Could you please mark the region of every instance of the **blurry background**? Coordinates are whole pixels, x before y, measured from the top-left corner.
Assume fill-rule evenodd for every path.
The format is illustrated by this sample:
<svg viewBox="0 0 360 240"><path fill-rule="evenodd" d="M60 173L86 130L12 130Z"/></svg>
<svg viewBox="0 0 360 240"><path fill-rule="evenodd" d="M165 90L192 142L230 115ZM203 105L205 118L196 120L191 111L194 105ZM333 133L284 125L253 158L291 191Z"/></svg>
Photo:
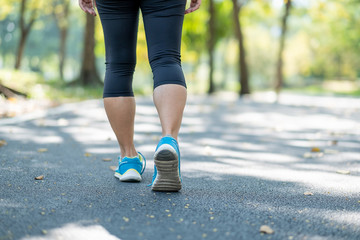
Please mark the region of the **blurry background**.
<svg viewBox="0 0 360 240"><path fill-rule="evenodd" d="M256 91L288 91L312 94L326 94L359 95L360 77L360 0L203 0L201 8L192 14L186 15L183 30L182 60L190 94L209 94L230 91L240 95L250 94ZM0 88L2 103L16 102L17 96L26 95L27 99L37 99L61 102L101 97L105 65L105 51L101 24L98 17L93 17L82 12L76 0L1 0L0 17ZM137 51L138 61L134 78L134 89L136 94L152 94L152 75L147 58L146 40L141 18L140 20Z"/></svg>

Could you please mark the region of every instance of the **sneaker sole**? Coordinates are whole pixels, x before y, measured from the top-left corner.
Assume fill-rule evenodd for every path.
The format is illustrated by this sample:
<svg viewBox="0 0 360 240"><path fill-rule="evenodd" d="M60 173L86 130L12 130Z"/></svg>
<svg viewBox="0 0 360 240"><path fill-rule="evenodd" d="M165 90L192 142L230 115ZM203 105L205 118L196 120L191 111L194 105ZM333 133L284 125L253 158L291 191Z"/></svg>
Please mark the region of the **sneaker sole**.
<svg viewBox="0 0 360 240"><path fill-rule="evenodd" d="M180 180L178 166L179 162L176 153L170 150L165 148L155 153L154 160L157 170L157 176L152 186L152 190L154 191L175 192L180 190L182 186Z"/></svg>
<svg viewBox="0 0 360 240"><path fill-rule="evenodd" d="M130 169L127 171L122 175L118 174L120 173L115 172L114 176L120 180L120 181L127 182L140 182L142 180L141 176L137 171L133 169Z"/></svg>

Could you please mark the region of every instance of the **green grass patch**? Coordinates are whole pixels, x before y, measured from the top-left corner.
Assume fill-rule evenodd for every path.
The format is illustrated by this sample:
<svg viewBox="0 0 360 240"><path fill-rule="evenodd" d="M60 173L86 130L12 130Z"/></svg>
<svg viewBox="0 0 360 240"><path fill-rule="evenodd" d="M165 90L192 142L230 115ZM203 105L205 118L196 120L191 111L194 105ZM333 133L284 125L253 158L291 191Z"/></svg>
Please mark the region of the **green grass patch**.
<svg viewBox="0 0 360 240"><path fill-rule="evenodd" d="M336 90L332 90L325 88L321 85L311 85L311 86L292 88L285 88L284 87L283 92L295 93L299 94L314 95L334 96L343 96L360 97L360 89L346 90L342 90L340 89Z"/></svg>
<svg viewBox="0 0 360 240"><path fill-rule="evenodd" d="M102 98L102 86L96 87L90 87L76 86L70 85L60 80L55 79L50 81L45 80L42 74L34 72L30 72L9 70L0 70L0 83L8 87L23 93L27 94L29 98L34 99L44 99L61 102L70 102L79 101L83 100L90 99Z"/></svg>

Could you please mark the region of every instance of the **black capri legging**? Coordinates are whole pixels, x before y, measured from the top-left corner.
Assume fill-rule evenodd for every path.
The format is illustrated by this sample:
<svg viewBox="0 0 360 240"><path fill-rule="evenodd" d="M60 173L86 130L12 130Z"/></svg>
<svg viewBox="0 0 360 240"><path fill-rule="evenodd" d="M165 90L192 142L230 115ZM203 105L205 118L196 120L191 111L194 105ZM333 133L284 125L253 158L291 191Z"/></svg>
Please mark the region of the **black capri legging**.
<svg viewBox="0 0 360 240"><path fill-rule="evenodd" d="M152 69L154 82L154 88L164 84L177 84L186 87L185 78L182 72L180 54L182 29L186 0L96 0L97 6L104 32L106 55L106 71L103 97L133 96L132 81L136 63L136 50L139 15L139 8L142 12L145 30L148 49L149 62Z"/></svg>

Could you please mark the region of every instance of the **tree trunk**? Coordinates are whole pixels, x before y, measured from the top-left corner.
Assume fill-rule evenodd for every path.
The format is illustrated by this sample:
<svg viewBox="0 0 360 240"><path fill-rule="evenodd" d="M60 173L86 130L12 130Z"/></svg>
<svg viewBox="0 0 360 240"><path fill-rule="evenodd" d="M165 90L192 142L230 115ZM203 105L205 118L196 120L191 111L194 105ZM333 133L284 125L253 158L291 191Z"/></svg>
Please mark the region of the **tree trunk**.
<svg viewBox="0 0 360 240"><path fill-rule="evenodd" d="M26 4L27 0L21 0L20 15L19 23L21 35L20 36L20 40L18 46L16 57L15 65L15 69L19 69L21 65L22 58L25 47L26 41L32 26L35 21L36 17L36 10L32 10L30 20L28 24L26 26L25 21L25 16Z"/></svg>
<svg viewBox="0 0 360 240"><path fill-rule="evenodd" d="M21 96L26 98L27 96L27 94L23 93L18 91L5 86L0 83L0 94L4 95L6 99L10 98L14 98L18 96Z"/></svg>
<svg viewBox="0 0 360 240"><path fill-rule="evenodd" d="M246 60L246 56L244 44L244 38L242 30L242 28L240 20L240 15L242 7L242 4L239 4L237 0L232 0L233 2L233 18L235 29L235 34L238 41L239 47L239 58L240 76L239 80L241 87L239 92L240 96L242 96L246 94L250 94L249 80L248 73L248 69Z"/></svg>
<svg viewBox="0 0 360 240"><path fill-rule="evenodd" d="M59 75L62 80L64 80L64 69L66 57L66 45L67 33L68 31L67 26L66 28L62 28L60 31L60 39L59 56Z"/></svg>
<svg viewBox="0 0 360 240"><path fill-rule="evenodd" d="M21 64L22 60L23 53L25 48L25 44L27 39L28 33L25 31L21 30L20 40L19 42L16 56L15 67L16 70L20 69Z"/></svg>
<svg viewBox="0 0 360 240"><path fill-rule="evenodd" d="M96 61L94 50L95 46L95 40L94 36L95 32L95 17L89 14L86 14L86 24L84 36L84 45L82 65L79 79L79 83L83 86L99 85L102 84L102 83L99 77L96 69L96 65L95 61Z"/></svg>
<svg viewBox="0 0 360 240"><path fill-rule="evenodd" d="M287 29L287 22L291 7L291 0L287 0L285 7L285 12L282 19L282 26L280 40L278 55L278 58L276 70L276 81L275 90L278 96L283 86L283 54L285 46L285 41Z"/></svg>
<svg viewBox="0 0 360 240"><path fill-rule="evenodd" d="M59 33L60 37L59 42L59 75L62 80L64 80L64 69L66 58L66 43L68 32L68 25L69 27L68 21L70 2L69 0L62 0L58 2L54 2L54 8L55 10L58 6L58 5L62 6L62 11L60 12L55 11L54 13L54 17L57 25L59 29Z"/></svg>
<svg viewBox="0 0 360 240"><path fill-rule="evenodd" d="M209 0L209 16L210 14L208 29L209 38L208 39L208 45L209 65L209 85L208 94L212 94L215 90L214 82L213 78L214 68L214 58L215 38L215 13L214 2L213 0Z"/></svg>

